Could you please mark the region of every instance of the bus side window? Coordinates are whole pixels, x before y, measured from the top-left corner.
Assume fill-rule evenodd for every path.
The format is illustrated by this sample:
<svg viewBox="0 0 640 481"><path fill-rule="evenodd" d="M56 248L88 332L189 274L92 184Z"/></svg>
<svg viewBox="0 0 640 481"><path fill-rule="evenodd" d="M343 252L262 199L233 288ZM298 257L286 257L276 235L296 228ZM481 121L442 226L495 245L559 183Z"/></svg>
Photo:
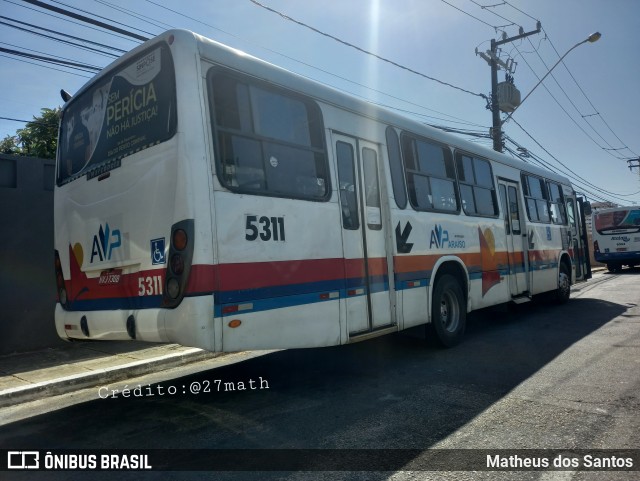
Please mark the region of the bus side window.
<svg viewBox="0 0 640 481"><path fill-rule="evenodd" d="M323 133L322 116L318 105L311 99L260 81L219 68L211 68L208 74L209 90L212 100L213 127L217 145L218 166L222 169L219 178L224 186L236 192L320 201L328 201L330 194L329 172Z"/></svg>
<svg viewBox="0 0 640 481"><path fill-rule="evenodd" d="M567 210L567 215L570 229L573 236L577 236L577 227L575 217L573 199L567 199L567 204L566 202Z"/></svg>
<svg viewBox="0 0 640 481"><path fill-rule="evenodd" d="M397 205L400 209L404 209L407 204L407 197L406 188L404 182L404 174L400 149L400 145L397 133L393 127L389 126L386 130L386 137L391 178L395 201Z"/></svg>
<svg viewBox="0 0 640 481"><path fill-rule="evenodd" d="M510 227L509 212L507 204L507 198L506 189L504 185L500 184L499 189L501 204L503 212L505 224L505 232L508 236L511 231Z"/></svg>
<svg viewBox="0 0 640 481"><path fill-rule="evenodd" d="M357 230L359 226L355 170L354 152L352 146L347 143L338 141L336 144L336 151L338 171L338 177L340 200L343 228L351 230Z"/></svg>
<svg viewBox="0 0 640 481"><path fill-rule="evenodd" d="M521 232L518 203L517 189L513 186L509 186L508 190L509 204L513 234L520 234Z"/></svg>
<svg viewBox="0 0 640 481"><path fill-rule="evenodd" d="M548 181L547 184L548 184L550 199L550 209L552 222L555 224L561 224L566 225L566 216L564 204L564 199L560 185L553 182Z"/></svg>
<svg viewBox="0 0 640 481"><path fill-rule="evenodd" d="M496 216L498 211L498 207L496 198L492 172L490 163L486 160L459 153L456 154L458 172L458 176L462 205L466 214L471 215Z"/></svg>
<svg viewBox="0 0 640 481"><path fill-rule="evenodd" d="M525 199L527 212L530 220L534 222L551 223L551 218L549 210L548 191L545 182L542 178L522 173L522 183L524 190Z"/></svg>
<svg viewBox="0 0 640 481"><path fill-rule="evenodd" d="M455 169L450 149L445 146L419 139L403 133L402 138L402 150L405 163L405 170L410 201L415 210L430 210L454 213L459 213L459 206L456 185Z"/></svg>
<svg viewBox="0 0 640 481"><path fill-rule="evenodd" d="M367 211L366 216L366 220L368 227L374 230L379 230L382 228L381 219L380 193L379 186L377 164L377 152L369 148L362 148L365 186L364 186Z"/></svg>

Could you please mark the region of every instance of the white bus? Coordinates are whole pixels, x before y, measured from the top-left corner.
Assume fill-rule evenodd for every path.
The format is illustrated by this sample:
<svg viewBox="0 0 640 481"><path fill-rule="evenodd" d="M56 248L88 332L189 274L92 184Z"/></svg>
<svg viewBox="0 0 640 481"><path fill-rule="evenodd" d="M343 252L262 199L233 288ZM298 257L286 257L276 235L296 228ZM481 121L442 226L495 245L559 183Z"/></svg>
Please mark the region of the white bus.
<svg viewBox="0 0 640 481"><path fill-rule="evenodd" d="M57 331L63 339L136 340L177 343L215 351L326 346L344 344L424 324L443 345L451 346L462 340L467 312L501 303L528 301L535 294L553 291L561 302L569 299L571 283L590 277L583 224L576 195L567 179L465 141L327 87L190 32L172 30L139 46L98 74L64 106L60 129L55 196L55 252L58 295L55 317Z"/></svg>
<svg viewBox="0 0 640 481"><path fill-rule="evenodd" d="M619 271L624 266L633 267L640 264L640 208L632 206L630 207L619 207L600 210L593 214L592 225L592 235L595 260L606 264L609 271L614 272Z"/></svg>

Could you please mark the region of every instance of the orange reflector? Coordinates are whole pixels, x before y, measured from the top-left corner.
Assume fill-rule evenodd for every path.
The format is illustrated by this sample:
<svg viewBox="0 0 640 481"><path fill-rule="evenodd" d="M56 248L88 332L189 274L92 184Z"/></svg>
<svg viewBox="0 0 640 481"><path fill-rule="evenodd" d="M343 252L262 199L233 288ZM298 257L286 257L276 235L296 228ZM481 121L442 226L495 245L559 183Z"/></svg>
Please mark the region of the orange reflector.
<svg viewBox="0 0 640 481"><path fill-rule="evenodd" d="M228 326L231 328L236 328L240 326L241 324L241 320L235 319L228 323Z"/></svg>

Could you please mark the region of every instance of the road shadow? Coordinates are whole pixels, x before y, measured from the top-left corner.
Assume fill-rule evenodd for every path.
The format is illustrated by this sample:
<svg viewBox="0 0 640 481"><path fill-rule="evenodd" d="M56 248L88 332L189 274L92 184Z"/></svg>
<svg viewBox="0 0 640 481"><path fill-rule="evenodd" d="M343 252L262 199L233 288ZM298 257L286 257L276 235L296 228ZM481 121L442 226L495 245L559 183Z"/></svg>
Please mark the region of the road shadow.
<svg viewBox="0 0 640 481"><path fill-rule="evenodd" d="M2 445L42 449L284 449L426 449L446 438L494 404L573 345L625 312L626 306L591 298L578 298L559 306L533 302L514 311L490 309L470 314L464 343L454 348L440 349L426 346L424 340L400 333L350 345L326 348L287 350L164 383L165 396L158 395L156 385L145 387L143 393L154 392L153 396L101 399L32 418L3 427ZM236 474L217 474L215 479L248 479ZM372 472L365 479L387 479ZM166 395L169 386L175 386L176 395ZM197 394L189 393L196 384L201 389ZM271 474L260 479L281 479ZM47 431L38 432L44 424Z"/></svg>

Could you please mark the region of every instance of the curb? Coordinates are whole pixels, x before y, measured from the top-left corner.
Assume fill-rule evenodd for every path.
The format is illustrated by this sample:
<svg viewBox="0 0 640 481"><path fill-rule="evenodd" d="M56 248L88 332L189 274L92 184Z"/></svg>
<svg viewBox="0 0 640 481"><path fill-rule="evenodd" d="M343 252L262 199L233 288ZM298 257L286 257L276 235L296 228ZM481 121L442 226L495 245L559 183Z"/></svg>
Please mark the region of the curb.
<svg viewBox="0 0 640 481"><path fill-rule="evenodd" d="M45 395L50 396L60 395L105 383L111 383L124 380L131 377L136 377L163 370L178 367L195 362L214 358L222 355L222 353L214 353L196 348L190 350L160 356L156 358L136 361L105 369L97 369L89 372L67 376L0 391L0 408L40 399Z"/></svg>

